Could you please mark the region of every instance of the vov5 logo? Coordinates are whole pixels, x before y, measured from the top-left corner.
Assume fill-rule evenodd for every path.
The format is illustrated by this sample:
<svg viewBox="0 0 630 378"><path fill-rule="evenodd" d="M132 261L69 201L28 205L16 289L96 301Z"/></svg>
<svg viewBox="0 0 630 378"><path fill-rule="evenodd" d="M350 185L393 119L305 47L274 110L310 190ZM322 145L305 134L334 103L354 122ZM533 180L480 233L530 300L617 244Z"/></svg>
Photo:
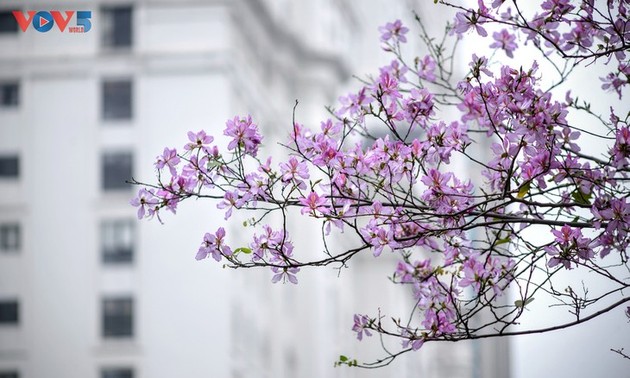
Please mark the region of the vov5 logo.
<svg viewBox="0 0 630 378"><path fill-rule="evenodd" d="M54 10L48 11L38 11L30 10L25 13L21 11L14 11L12 12L17 21L22 31L25 33L31 24L39 32L43 33L50 31L55 24L62 33L63 33L76 12L76 26L70 26L67 32L74 33L83 33L88 32L91 28L91 11L64 11L66 17L59 11Z"/></svg>

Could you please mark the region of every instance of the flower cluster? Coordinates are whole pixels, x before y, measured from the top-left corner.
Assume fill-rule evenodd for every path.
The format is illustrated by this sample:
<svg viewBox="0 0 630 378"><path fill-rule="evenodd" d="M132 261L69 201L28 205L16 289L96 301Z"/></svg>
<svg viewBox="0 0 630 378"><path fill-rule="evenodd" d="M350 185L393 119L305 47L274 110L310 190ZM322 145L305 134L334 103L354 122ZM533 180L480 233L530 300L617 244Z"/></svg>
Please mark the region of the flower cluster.
<svg viewBox="0 0 630 378"><path fill-rule="evenodd" d="M225 245L225 231L223 227L220 227L214 234L206 233L204 237L203 242L198 251L196 257L197 260L201 260L205 258L210 255L217 261L221 261L222 256L232 256L232 251L230 247Z"/></svg>
<svg viewBox="0 0 630 378"><path fill-rule="evenodd" d="M550 232L555 236L555 243L551 246L545 248L546 252L551 256L548 266L552 267L561 264L569 270L572 266L572 261L576 261L580 259L588 260L594 258L594 252L591 246L591 240L583 236L580 229L574 229L565 224L559 231L554 229Z"/></svg>
<svg viewBox="0 0 630 378"><path fill-rule="evenodd" d="M603 57L614 58L619 64L619 68L603 78L603 89L613 90L621 97L621 91L629 82L628 77L629 67L626 54L630 47L630 14L626 0L611 0L604 6L594 1L582 1L578 7L569 0L544 0L537 12L532 15L525 14L516 1L514 8L507 2L495 0L488 6L488 1L478 0L478 7L469 9L460 6L454 22L453 33L461 37L473 28L479 36L485 37L488 33L483 25L498 24L509 27L493 33L494 42L489 47L504 50L508 57L513 57L513 53L518 47L516 35L523 34L525 43L529 42L545 49L546 53L559 53L563 58L596 59Z"/></svg>
<svg viewBox="0 0 630 378"><path fill-rule="evenodd" d="M297 275L305 266L345 265L358 253L376 257L393 253L400 257L391 281L411 288L415 310L407 322L393 319L393 328L385 328L380 316L355 315L353 328L359 340L374 333L400 337L403 348L418 350L426 341L463 339L490 332L518 321L530 291L543 291L565 303L581 303L573 290L565 297L550 286L554 275L581 268L603 277L612 277L607 264L627 265L630 242L630 202L628 195L630 133L628 123L611 109L608 122L568 93L559 97L555 87L544 87L543 72L536 60L516 66L500 64L494 56L515 57L523 41L536 47L545 61L568 60L572 65L614 62L619 68L606 77L603 90L614 90L621 98L630 73L626 60L630 31L625 1L607 1L608 12L597 12L595 2L585 1L579 9L566 0L545 0L531 18L502 0L478 1L476 8L460 8L450 32L461 38L470 31L482 38L492 33L490 48L504 51L491 57L471 55L466 76L453 84L443 47L424 34L429 54L407 61L401 52L409 30L399 19L380 28L382 47L395 57L357 90L339 98L338 107L314 130L297 122L290 131L284 159L261 158L263 136L251 116L228 119L224 133L226 149L203 131L190 132L182 150L167 148L155 159L158 183L143 186L131 202L140 218L159 216L162 209L175 212L179 202L192 198L212 199L226 220L250 209L244 225L254 229L253 233L238 232L240 248L229 247L223 226L213 233L206 233L196 256L199 261L211 257L232 267L268 267L272 282L298 283ZM325 254L314 259L295 249L290 237L291 217L301 215L321 223ZM576 124L571 114L582 114L601 122L603 133ZM508 290L519 290L522 300L510 306L496 300ZM594 156L584 148L584 133L605 147ZM620 292L629 285L620 278L609 294ZM492 320L479 326L475 317L485 313ZM566 82L569 71L559 70L559 84ZM538 282L533 270L550 273ZM342 233L347 243L329 242Z"/></svg>

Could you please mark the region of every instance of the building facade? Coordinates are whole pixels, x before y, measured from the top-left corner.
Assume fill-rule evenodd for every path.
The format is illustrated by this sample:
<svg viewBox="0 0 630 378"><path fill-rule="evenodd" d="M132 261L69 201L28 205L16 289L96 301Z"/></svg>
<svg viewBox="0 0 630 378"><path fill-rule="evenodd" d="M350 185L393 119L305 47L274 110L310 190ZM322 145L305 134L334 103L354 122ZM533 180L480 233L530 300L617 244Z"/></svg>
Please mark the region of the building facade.
<svg viewBox="0 0 630 378"><path fill-rule="evenodd" d="M210 204L184 203L177 217L165 216L165 226L157 222L138 222L128 202L135 191L124 181L131 177L149 182L154 176L152 163L165 146L174 147L184 144L187 131L203 129L214 135L222 134L225 120L237 114L253 114L269 140L285 138L296 98L300 122L313 124L325 114L324 105L333 103L354 68L372 57L362 49L367 44L377 46L374 17L394 14L411 3L394 7L374 1L373 8L347 0L294 1L286 0L130 0L24 1L8 0L0 3L0 378L67 377L71 378L250 377L387 377L442 376L473 377L477 365L471 345L443 346L396 362L394 367L370 372L331 367L338 354L354 352L373 356L382 351L377 343L357 345L352 338L351 317L354 312L372 312L381 305L400 309L406 298L378 286L392 266L375 267L367 261L358 261L352 272L338 277L335 271L305 271L298 286L271 285L269 272L232 271L210 262L196 262L193 257L204 233L221 225L223 215ZM31 24L23 32L11 12L35 10L90 11L91 30L85 33L59 32L56 25L42 33ZM316 244L306 225L295 243ZM67 28L75 27L76 13Z"/></svg>

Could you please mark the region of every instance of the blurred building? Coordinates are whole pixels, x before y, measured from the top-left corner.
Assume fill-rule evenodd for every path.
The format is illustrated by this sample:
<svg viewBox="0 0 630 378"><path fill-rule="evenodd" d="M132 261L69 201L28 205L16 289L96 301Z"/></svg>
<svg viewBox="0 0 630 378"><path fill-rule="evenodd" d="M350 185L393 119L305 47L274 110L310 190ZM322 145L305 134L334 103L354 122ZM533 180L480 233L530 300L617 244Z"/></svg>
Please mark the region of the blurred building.
<svg viewBox="0 0 630 378"><path fill-rule="evenodd" d="M209 134L221 135L225 119L250 112L265 131L266 138L282 140L290 123L294 101L299 98L298 116L301 122L317 126L327 104L332 104L354 68L374 59L363 46L377 46L375 25L409 5L407 1L395 6L376 1L324 0L304 2L285 0L168 0L32 1L5 0L0 5L0 378L62 377L66 378L253 377L418 377L488 377L497 367L484 368L473 344L441 345L399 360L385 370L361 371L331 367L338 354L365 353L376 356L382 351L378 342L356 344L350 331L353 312L373 312L381 306L400 310L408 300L394 288L381 288L394 263L376 266L361 260L349 272L323 271L303 272L299 286L271 285L269 272L226 271L213 262L196 262L193 257L204 233L221 226L222 216L210 203L184 203L177 217L165 216L166 224L138 222L128 202L135 191L123 182L131 176L148 182L154 178L153 160L164 148L182 146L189 130L205 129ZM52 22L51 31L39 32L31 22L24 33L13 17L12 10L31 10L90 11L91 30L85 33L60 32L53 19L32 16L42 31ZM319 238L305 227L295 244L313 248ZM66 28L77 27L75 13Z"/></svg>

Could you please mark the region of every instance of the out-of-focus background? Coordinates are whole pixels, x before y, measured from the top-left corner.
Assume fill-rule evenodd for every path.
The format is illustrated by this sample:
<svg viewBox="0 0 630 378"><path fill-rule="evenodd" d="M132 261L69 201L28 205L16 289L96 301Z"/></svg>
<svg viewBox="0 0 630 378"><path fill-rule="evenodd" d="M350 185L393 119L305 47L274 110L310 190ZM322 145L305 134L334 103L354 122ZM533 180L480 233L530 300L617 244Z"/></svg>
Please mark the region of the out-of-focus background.
<svg viewBox="0 0 630 378"><path fill-rule="evenodd" d="M181 204L178 216L164 215L165 223L137 221L129 201L136 190L123 182L130 177L149 182L154 178L153 163L164 147L183 146L188 131L206 130L210 135L221 136L226 118L252 113L269 144L286 140L296 99L298 121L314 128L327 116L325 108L355 84L351 76L372 73L391 59L379 49L377 26L399 18L412 25L412 8L438 31L451 14L427 1L343 0L167 0L29 1L3 0L0 4L0 378L115 378L206 377L229 378L260 377L471 377L508 377L514 369L509 340L426 345L421 352L405 355L386 368L374 371L332 367L340 354L367 360L384 354L379 341L368 339L359 344L351 330L353 313L375 313L378 308L402 314L411 304L407 295L385 279L395 265L395 258L359 259L341 273L331 269L302 271L299 286L271 284L269 271L238 271L224 269L213 261L196 262L194 256L204 233L223 225L223 212L202 201ZM56 25L49 32L38 32L32 25L23 33L13 19L12 10L91 11L91 30L86 33L59 32ZM294 237L297 246L317 254L321 236L306 224ZM528 359L519 358L517 376L527 378L527 366L552 358L546 354ZM228 226L233 238L240 228ZM75 26L76 14L67 27Z"/></svg>

